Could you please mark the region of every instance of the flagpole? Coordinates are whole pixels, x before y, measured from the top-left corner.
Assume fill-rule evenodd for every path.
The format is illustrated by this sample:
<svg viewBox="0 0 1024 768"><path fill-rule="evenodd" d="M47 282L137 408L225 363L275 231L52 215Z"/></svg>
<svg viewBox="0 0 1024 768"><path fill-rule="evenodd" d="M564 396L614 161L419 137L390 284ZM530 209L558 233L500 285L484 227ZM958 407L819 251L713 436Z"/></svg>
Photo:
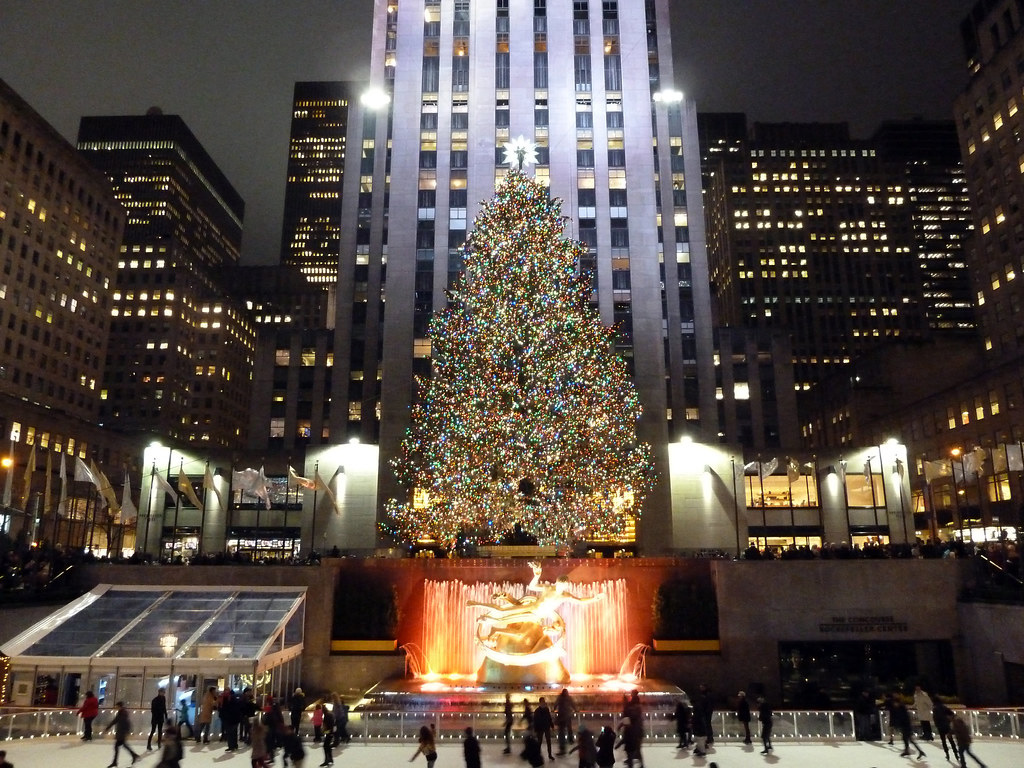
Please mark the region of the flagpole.
<svg viewBox="0 0 1024 768"><path fill-rule="evenodd" d="M318 489L314 482L314 489L312 519L311 542L311 553L315 551L316 533L317 509L317 493ZM314 477L317 477L319 462L315 462Z"/></svg>
<svg viewBox="0 0 1024 768"><path fill-rule="evenodd" d="M92 552L94 539L96 513L98 505L98 493L93 485L91 486L89 495L93 502L93 507L91 520L91 524L89 526L88 549L90 553Z"/></svg>
<svg viewBox="0 0 1024 768"><path fill-rule="evenodd" d="M177 553L178 531L179 512L181 503L180 501L181 497L180 487L181 475L183 471L183 459L180 459L179 466L179 474L178 479L179 487L179 491L176 495L172 537L171 563L173 563Z"/></svg>
<svg viewBox="0 0 1024 768"><path fill-rule="evenodd" d="M876 536L879 534L878 509L878 501L874 483L873 469L871 465L871 461L873 457L869 457L867 464L868 479L872 497L872 503L874 524ZM880 459L880 470L882 461L881 446L878 446ZM884 494L884 480L883 483L883 504L885 503Z"/></svg>
<svg viewBox="0 0 1024 768"><path fill-rule="evenodd" d="M284 504L284 517L282 542L291 541L290 553L294 554L294 539L289 539L288 528L288 523L290 500L290 478L286 483L286 489ZM289 455L288 460L288 466L291 467L291 458ZM301 528L300 530L300 538L301 536ZM296 492L298 490L296 485ZM301 547L301 539L300 544Z"/></svg>
<svg viewBox="0 0 1024 768"><path fill-rule="evenodd" d="M792 482L789 478L790 473L787 462L787 479L789 491L788 498L791 516L791 536L793 545L795 549L797 543L795 529L795 512L793 502L793 492L792 490L793 486ZM789 461L793 461L792 457L789 457Z"/></svg>
<svg viewBox="0 0 1024 768"><path fill-rule="evenodd" d="M768 541L765 500L763 480L763 469L761 457L762 456L758 455L758 472L760 491L760 503L762 514L762 530L764 534L765 544L765 550L768 551Z"/></svg>
<svg viewBox="0 0 1024 768"><path fill-rule="evenodd" d="M203 482L203 487L204 491L203 498L203 505L201 515L201 521L199 538L197 548L197 556L201 556L203 552L203 541L205 534L205 525L209 490L205 486L206 477L209 467L209 459L207 459L204 469Z"/></svg>
<svg viewBox="0 0 1024 768"><path fill-rule="evenodd" d="M1021 456L1022 468L1018 473L1018 479L1021 496L1024 497L1024 445L1018 438L1017 445ZM1016 511L1016 529L1018 533L1017 541L1021 541L1021 532L1024 531L1024 521L1022 521L1022 511L1024 508L1018 503Z"/></svg>
<svg viewBox="0 0 1024 768"><path fill-rule="evenodd" d="M734 501L735 534L736 542L736 558L739 559L741 554L740 543L740 531L739 514L738 493L736 487L736 466L735 457L730 457L732 474L732 486ZM314 509L314 523L315 521L315 507Z"/></svg>
<svg viewBox="0 0 1024 768"><path fill-rule="evenodd" d="M841 483L842 487L845 513L847 528L847 537L851 550L853 545L852 538L852 528L850 514L850 508L848 495L847 476L847 463L840 455L839 462L841 473Z"/></svg>
<svg viewBox="0 0 1024 768"><path fill-rule="evenodd" d="M955 475L955 459L950 457L951 476L953 487L954 508L957 527L960 531L961 543L963 542L963 531L962 516L959 502L957 481ZM958 452L960 449L953 449Z"/></svg>
<svg viewBox="0 0 1024 768"><path fill-rule="evenodd" d="M147 509L145 523L145 530L142 549L143 553L147 553L148 549L148 540L151 514L152 516L153 494L156 471L156 462L154 458L151 470L151 479L149 488Z"/></svg>

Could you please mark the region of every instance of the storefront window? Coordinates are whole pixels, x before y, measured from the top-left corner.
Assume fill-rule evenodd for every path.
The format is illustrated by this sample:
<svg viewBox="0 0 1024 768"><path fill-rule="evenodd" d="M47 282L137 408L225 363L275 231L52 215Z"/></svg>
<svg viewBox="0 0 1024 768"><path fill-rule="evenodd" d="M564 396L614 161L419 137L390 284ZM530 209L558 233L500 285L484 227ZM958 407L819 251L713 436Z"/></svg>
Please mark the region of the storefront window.
<svg viewBox="0 0 1024 768"><path fill-rule="evenodd" d="M787 475L771 475L762 479L757 475L746 475L744 479L747 507L818 507L818 496L816 478L811 475L800 475L792 484Z"/></svg>
<svg viewBox="0 0 1024 768"><path fill-rule="evenodd" d="M847 502L850 507L886 507L884 484L882 476L874 472L867 476L859 474L847 474L846 479Z"/></svg>

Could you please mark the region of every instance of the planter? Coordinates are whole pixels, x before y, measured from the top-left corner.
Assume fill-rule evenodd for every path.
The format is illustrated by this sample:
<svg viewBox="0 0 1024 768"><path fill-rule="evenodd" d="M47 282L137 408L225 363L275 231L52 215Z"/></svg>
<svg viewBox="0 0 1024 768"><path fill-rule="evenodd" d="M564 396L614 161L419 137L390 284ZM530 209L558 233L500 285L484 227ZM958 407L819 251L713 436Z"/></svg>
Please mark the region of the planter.
<svg viewBox="0 0 1024 768"><path fill-rule="evenodd" d="M394 639L379 639L375 640L331 640L331 653L373 653L394 652L397 648L397 641Z"/></svg>
<svg viewBox="0 0 1024 768"><path fill-rule="evenodd" d="M654 639L653 644L655 652L676 653L721 653L721 641L717 639L694 640L678 639Z"/></svg>

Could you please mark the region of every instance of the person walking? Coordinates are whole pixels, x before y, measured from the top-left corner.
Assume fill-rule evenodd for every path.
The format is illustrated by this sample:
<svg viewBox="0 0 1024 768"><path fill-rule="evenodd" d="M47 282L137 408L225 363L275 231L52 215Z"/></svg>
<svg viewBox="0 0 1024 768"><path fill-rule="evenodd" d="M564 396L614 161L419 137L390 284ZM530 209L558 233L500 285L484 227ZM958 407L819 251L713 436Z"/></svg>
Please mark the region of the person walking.
<svg viewBox="0 0 1024 768"><path fill-rule="evenodd" d="M642 728L638 729L631 717L625 716L620 720L619 731L620 735L618 745L623 747L626 754L626 764L627 768L633 768L634 762L638 762L639 768L643 768L643 762L641 748Z"/></svg>
<svg viewBox="0 0 1024 768"><path fill-rule="evenodd" d="M576 742L569 752L578 752L578 768L595 768L597 757L597 748L593 734L583 723L579 727Z"/></svg>
<svg viewBox="0 0 1024 768"><path fill-rule="evenodd" d="M233 690L228 688L226 694L221 700L220 713L221 726L227 742L226 752L233 752L238 750L238 735L239 727L242 717L242 708L241 703Z"/></svg>
<svg viewBox="0 0 1024 768"><path fill-rule="evenodd" d="M698 692L698 701L694 708L694 717L696 718L699 712L701 717L704 721L704 733L706 746L710 746L714 743L713 724L714 707L713 705L710 690L706 684L700 684Z"/></svg>
<svg viewBox="0 0 1024 768"><path fill-rule="evenodd" d="M132 758L132 764L139 760L139 755L133 751L126 741L127 737L131 731L131 723L128 711L122 701L118 701L114 718L103 731L108 733L113 727L115 738L113 758L108 768L117 768L119 749L123 746Z"/></svg>
<svg viewBox="0 0 1024 768"><path fill-rule="evenodd" d="M744 732L744 744L752 744L750 728L751 716L751 708L744 691L739 691L737 695L737 703L736 716L738 721L743 724Z"/></svg>
<svg viewBox="0 0 1024 768"><path fill-rule="evenodd" d="M554 724L551 712L544 697L541 697L536 708L533 713L533 729L539 742L546 747L549 760L554 761L554 756L552 750L552 741L551 734Z"/></svg>
<svg viewBox="0 0 1024 768"><path fill-rule="evenodd" d="M176 726L169 724L165 726L163 734L163 746L161 750L160 762L157 764L157 768L179 768L183 755L183 750L180 731Z"/></svg>
<svg viewBox="0 0 1024 768"><path fill-rule="evenodd" d="M558 756L566 755L567 742L573 741L572 723L577 711L575 703L567 689L563 688L555 701L555 717L558 734Z"/></svg>
<svg viewBox="0 0 1024 768"><path fill-rule="evenodd" d="M98 699L91 690L86 692L85 697L78 711L83 720L83 741L91 741L93 737L92 725L99 713L99 703Z"/></svg>
<svg viewBox="0 0 1024 768"><path fill-rule="evenodd" d="M939 735L946 759L949 760L950 749L952 750L955 760L959 763L960 757L956 741L952 733L953 711L940 700L935 699L932 714L932 721Z"/></svg>
<svg viewBox="0 0 1024 768"><path fill-rule="evenodd" d="M613 768L615 761L614 747L616 740L615 732L612 728L606 725L602 729L596 740L597 753L596 758L596 762L599 768Z"/></svg>
<svg viewBox="0 0 1024 768"><path fill-rule="evenodd" d="M181 697L178 709L178 723L179 733L184 737L183 727L189 728L189 738L195 738L195 730L189 719L190 700L189 697Z"/></svg>
<svg viewBox="0 0 1024 768"><path fill-rule="evenodd" d="M349 718L349 707L340 697L337 693L332 695L332 711L335 721L335 733L334 744L344 743L347 744L351 742L351 737L347 730Z"/></svg>
<svg viewBox="0 0 1024 768"><path fill-rule="evenodd" d="M771 738L773 723L773 711L770 704L764 696L758 697L758 720L760 724L761 738L763 746L762 755L768 755L773 749Z"/></svg>
<svg viewBox="0 0 1024 768"><path fill-rule="evenodd" d="M920 685L916 685L914 693L914 702L915 714L920 724L922 739L930 741L934 740L931 721L933 706L933 702L928 693L924 691Z"/></svg>
<svg viewBox="0 0 1024 768"><path fill-rule="evenodd" d="M253 718L250 728L250 738L251 750L250 754L251 762L251 768L266 768L269 760L269 752L267 746L267 728L263 723L260 717L258 716Z"/></svg>
<svg viewBox="0 0 1024 768"><path fill-rule="evenodd" d="M217 708L217 688L211 685L204 695L200 704L199 712L196 718L197 728L195 732L195 739L197 743L201 742L208 745L212 725L213 715Z"/></svg>
<svg viewBox="0 0 1024 768"><path fill-rule="evenodd" d="M300 735L301 720L307 704L305 695L301 687L297 687L293 693L289 700L289 705L290 721L291 727L296 735Z"/></svg>
<svg viewBox="0 0 1024 768"><path fill-rule="evenodd" d="M877 716L877 710L874 698L868 690L863 690L854 704L855 738L861 741L872 741L874 734L874 723Z"/></svg>
<svg viewBox="0 0 1024 768"><path fill-rule="evenodd" d="M426 760L427 768L433 768L437 758L436 746L433 732L430 727L425 725L420 728L418 738L418 746L409 762L413 762L419 754L423 754Z"/></svg>
<svg viewBox="0 0 1024 768"><path fill-rule="evenodd" d="M481 768L481 750L478 739L475 735L472 727L465 727L463 746L464 759L466 768Z"/></svg>
<svg viewBox="0 0 1024 768"><path fill-rule="evenodd" d="M333 765L333 749L335 737L336 723L334 712L326 707L322 707L322 731L324 758L320 768Z"/></svg>
<svg viewBox="0 0 1024 768"><path fill-rule="evenodd" d="M533 726L533 709L528 699L524 698L522 703L523 705L523 713L521 719L525 724L528 730L532 730Z"/></svg>
<svg viewBox="0 0 1024 768"><path fill-rule="evenodd" d="M150 714L151 712L151 729L147 742L147 751L152 751L152 740L155 732L157 739L157 748L161 748L161 737L167 721L167 702L164 688L159 688L157 694L151 701Z"/></svg>
<svg viewBox="0 0 1024 768"><path fill-rule="evenodd" d="M514 715L512 702L510 694L506 693L504 704L504 731L505 747L503 754L511 754L511 737L514 721Z"/></svg>
<svg viewBox="0 0 1024 768"><path fill-rule="evenodd" d="M971 751L972 737L970 727L960 714L954 714L951 724L951 729L956 740L959 751L959 763L961 768L966 768L966 756L969 755L981 768L985 768L985 764Z"/></svg>
<svg viewBox="0 0 1024 768"><path fill-rule="evenodd" d="M918 752L917 757L924 757L925 754L918 744L913 740L913 728L909 711L906 705L902 700L897 698L894 701L892 708L892 723L894 728L899 731L902 737L904 746L901 756L910 756L910 746L913 745Z"/></svg>
<svg viewBox="0 0 1024 768"><path fill-rule="evenodd" d="M679 738L677 749L684 749L693 744L691 729L692 710L688 704L687 700L684 696L676 699L675 707L673 717L676 724L676 731Z"/></svg>

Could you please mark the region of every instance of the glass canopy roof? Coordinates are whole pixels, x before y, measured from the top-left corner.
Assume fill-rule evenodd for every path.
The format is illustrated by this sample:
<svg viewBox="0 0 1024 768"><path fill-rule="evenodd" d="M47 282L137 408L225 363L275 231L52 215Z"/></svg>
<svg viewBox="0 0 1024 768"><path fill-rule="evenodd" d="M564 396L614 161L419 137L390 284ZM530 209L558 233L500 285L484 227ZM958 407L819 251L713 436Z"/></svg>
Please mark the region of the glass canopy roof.
<svg viewBox="0 0 1024 768"><path fill-rule="evenodd" d="M176 666L189 660L246 660L254 663L267 655L302 650L305 588L143 586L133 587L101 585L7 643L3 650L13 660L20 657L79 659L172 660Z"/></svg>

